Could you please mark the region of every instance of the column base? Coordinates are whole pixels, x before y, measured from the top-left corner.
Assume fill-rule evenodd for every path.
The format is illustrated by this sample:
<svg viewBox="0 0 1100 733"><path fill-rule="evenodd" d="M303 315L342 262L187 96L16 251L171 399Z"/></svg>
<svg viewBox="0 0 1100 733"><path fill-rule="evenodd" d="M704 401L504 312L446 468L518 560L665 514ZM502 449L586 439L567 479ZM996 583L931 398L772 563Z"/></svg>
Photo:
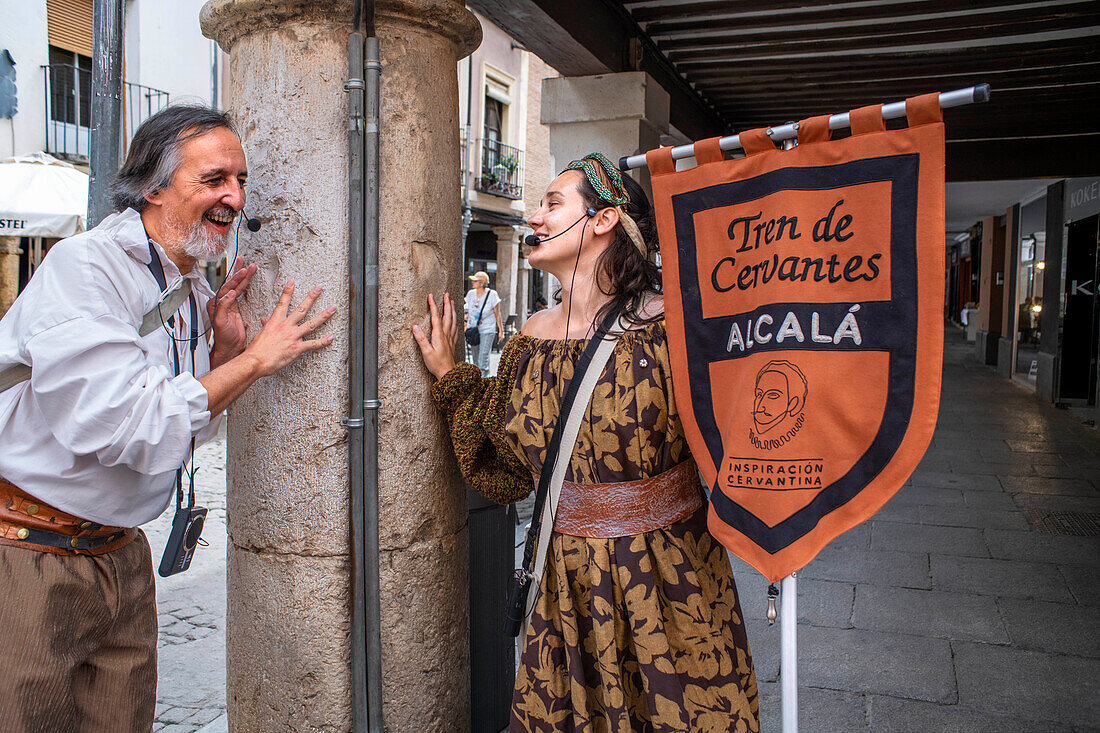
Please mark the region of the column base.
<svg viewBox="0 0 1100 733"><path fill-rule="evenodd" d="M1014 370L1013 355L1013 339L999 338L997 341L997 353L996 366L998 374L1007 378L1011 378Z"/></svg>
<svg viewBox="0 0 1100 733"><path fill-rule="evenodd" d="M1056 402L1056 378L1059 362L1057 355L1040 351L1037 356L1038 367L1036 387L1037 393L1050 402Z"/></svg>
<svg viewBox="0 0 1100 733"><path fill-rule="evenodd" d="M976 335L975 348L975 355L979 362L988 366L995 366L997 363L997 342L1000 335L997 334L979 330Z"/></svg>

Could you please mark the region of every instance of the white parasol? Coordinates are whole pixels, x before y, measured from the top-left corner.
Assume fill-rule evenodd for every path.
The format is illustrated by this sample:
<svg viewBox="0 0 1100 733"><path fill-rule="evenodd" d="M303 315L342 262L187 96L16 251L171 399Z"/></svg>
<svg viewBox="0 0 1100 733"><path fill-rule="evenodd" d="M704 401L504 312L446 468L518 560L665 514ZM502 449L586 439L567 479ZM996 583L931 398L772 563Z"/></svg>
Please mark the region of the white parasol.
<svg viewBox="0 0 1100 733"><path fill-rule="evenodd" d="M89 176L74 167L43 152L10 158L0 162L0 236L64 238L85 230L86 224Z"/></svg>

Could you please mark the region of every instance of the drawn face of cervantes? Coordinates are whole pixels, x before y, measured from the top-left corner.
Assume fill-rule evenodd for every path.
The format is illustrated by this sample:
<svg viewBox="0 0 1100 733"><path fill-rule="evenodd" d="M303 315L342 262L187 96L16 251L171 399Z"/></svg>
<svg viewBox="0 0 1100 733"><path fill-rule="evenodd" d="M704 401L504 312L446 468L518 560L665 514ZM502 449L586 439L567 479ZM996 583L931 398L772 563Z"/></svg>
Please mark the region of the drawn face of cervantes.
<svg viewBox="0 0 1100 733"><path fill-rule="evenodd" d="M782 423L788 418L796 416L803 410L807 390L804 376L792 363L784 361L774 361L768 363L757 375L753 408L753 420L758 434L766 433Z"/></svg>

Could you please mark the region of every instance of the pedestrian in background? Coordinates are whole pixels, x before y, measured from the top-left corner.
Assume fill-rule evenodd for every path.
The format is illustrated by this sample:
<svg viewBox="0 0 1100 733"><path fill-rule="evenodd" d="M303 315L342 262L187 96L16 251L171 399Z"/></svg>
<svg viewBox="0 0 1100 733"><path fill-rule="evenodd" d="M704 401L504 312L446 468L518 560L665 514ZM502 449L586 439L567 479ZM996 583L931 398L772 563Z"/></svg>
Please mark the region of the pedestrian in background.
<svg viewBox="0 0 1100 733"><path fill-rule="evenodd" d="M480 336L480 342L471 348L474 350L475 363L479 368L483 377L488 377L490 370L490 351L503 333L503 325L499 305L501 301L498 294L493 290L488 288L489 278L487 272L479 271L468 277L475 287L466 294L465 302L467 319L466 324L467 329L476 327Z"/></svg>

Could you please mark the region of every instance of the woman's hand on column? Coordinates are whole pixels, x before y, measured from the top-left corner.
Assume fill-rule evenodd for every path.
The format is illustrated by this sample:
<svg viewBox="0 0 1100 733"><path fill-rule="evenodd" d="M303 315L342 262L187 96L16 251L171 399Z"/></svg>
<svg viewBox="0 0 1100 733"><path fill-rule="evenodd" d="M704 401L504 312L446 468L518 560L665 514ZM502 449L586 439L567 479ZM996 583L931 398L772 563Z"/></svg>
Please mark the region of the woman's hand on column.
<svg viewBox="0 0 1100 733"><path fill-rule="evenodd" d="M455 346L457 341L458 327L454 305L448 293L444 293L444 303L441 315L432 294L428 296L428 300L431 323L431 335L430 340L418 325L413 325L412 330L422 355L426 367L438 380L455 367Z"/></svg>

